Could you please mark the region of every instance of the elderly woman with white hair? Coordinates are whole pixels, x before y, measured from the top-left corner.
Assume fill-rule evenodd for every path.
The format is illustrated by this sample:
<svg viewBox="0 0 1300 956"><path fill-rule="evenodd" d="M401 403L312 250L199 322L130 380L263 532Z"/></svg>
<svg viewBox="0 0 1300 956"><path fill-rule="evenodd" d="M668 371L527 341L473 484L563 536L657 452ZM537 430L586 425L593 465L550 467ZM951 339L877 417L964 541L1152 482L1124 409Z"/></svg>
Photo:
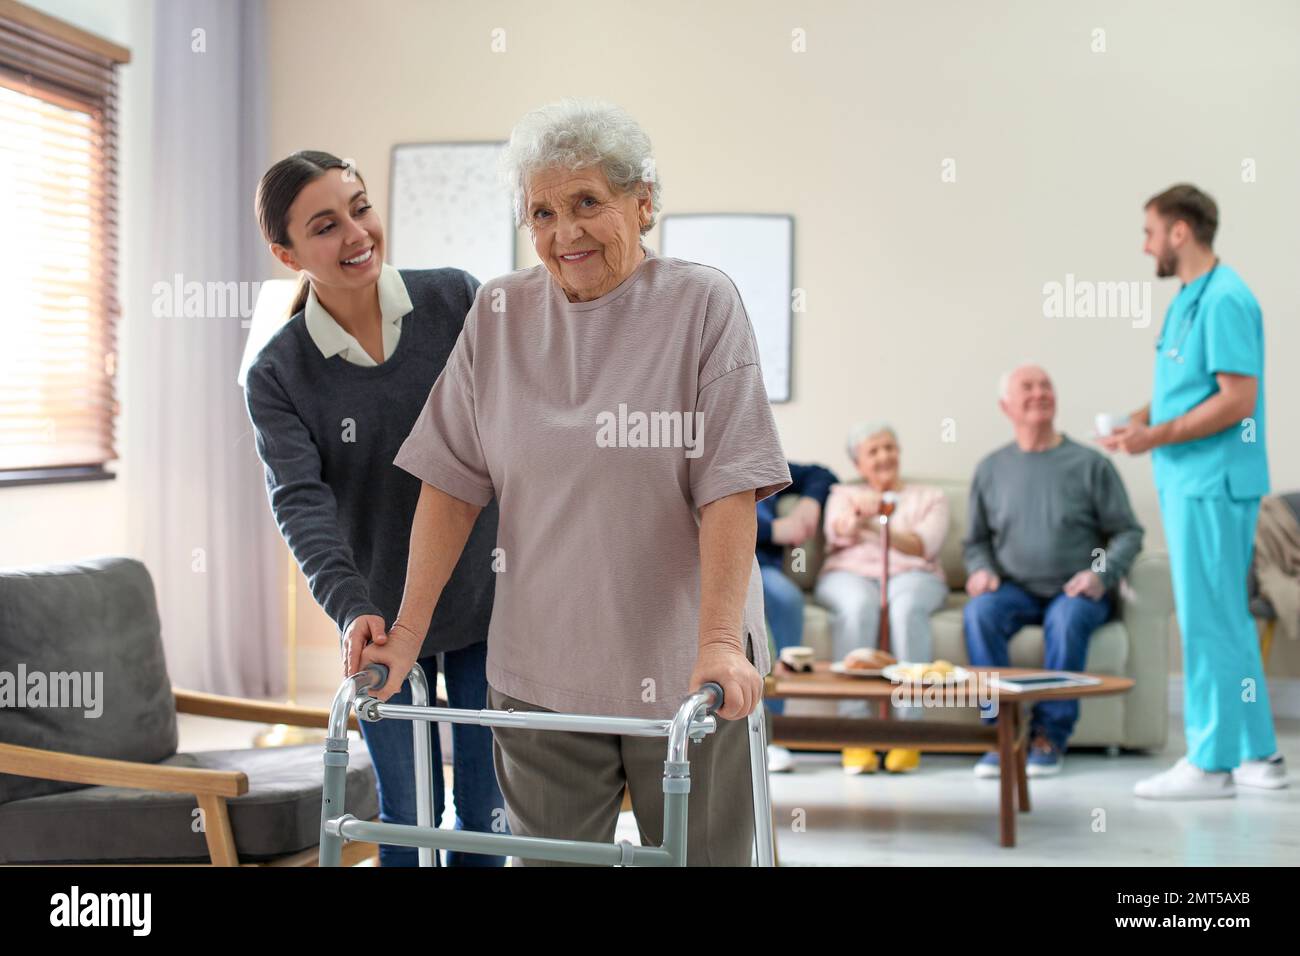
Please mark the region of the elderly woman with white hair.
<svg viewBox="0 0 1300 956"><path fill-rule="evenodd" d="M661 207L661 187L647 135L625 111L595 100L566 100L527 114L514 129L502 161L519 225L526 225L541 264L483 283L466 318L463 332L395 463L424 481L413 524L404 597L395 625L361 657L391 665L390 681L374 695L383 700L398 689L478 512L495 497L499 506L496 591L487 644L488 701L490 708L669 718L688 693L713 680L725 689L718 730L693 747L687 861L690 865L748 865L754 836L746 717L756 708L769 667L761 578L755 555L756 503L791 482L764 387L754 335L734 282L718 269L656 254L640 242ZM611 842L626 785L644 842L662 842L662 739L497 727L493 757L513 834Z"/></svg>
<svg viewBox="0 0 1300 956"><path fill-rule="evenodd" d="M853 649L878 647L883 567L883 543L878 519L884 495L891 492L897 500L890 521L888 612L892 654L906 661L931 661L930 615L944 603L949 587L936 558L948 533L949 511L944 492L932 486L902 482L900 475L900 449L895 430L884 422L855 426L847 439L847 450L865 484L837 484L832 487L825 510L824 523L828 553L815 589L818 600L831 610L834 653L841 660ZM847 773L875 772L879 766L876 752L865 748L845 748L842 760ZM919 751L895 749L886 754L885 769L902 773L919 766ZM898 708L899 717L920 716L916 706ZM844 705L841 713L859 713L863 708Z"/></svg>

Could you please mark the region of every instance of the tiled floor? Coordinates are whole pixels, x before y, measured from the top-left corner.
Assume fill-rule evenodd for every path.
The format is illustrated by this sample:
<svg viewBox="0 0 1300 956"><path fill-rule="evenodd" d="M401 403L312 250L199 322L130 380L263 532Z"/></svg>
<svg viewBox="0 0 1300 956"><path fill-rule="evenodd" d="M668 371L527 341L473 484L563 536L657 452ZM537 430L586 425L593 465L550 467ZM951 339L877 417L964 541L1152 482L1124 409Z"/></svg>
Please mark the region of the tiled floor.
<svg viewBox="0 0 1300 956"><path fill-rule="evenodd" d="M910 774L845 776L836 755L800 755L794 773L773 775L772 787L778 825L778 848L782 865L1206 865L1300 864L1300 782L1280 792L1240 790L1234 799L1179 803L1142 801L1131 794L1134 782L1171 764L1181 753L1181 736L1159 757L1125 753L1113 758L1099 752L1069 754L1060 776L1030 780L1032 812L1017 815L1017 847L1003 849L998 843L998 781L974 778L970 756L924 755L920 769ZM1279 728L1280 744L1292 768L1300 761L1300 721ZM802 818L805 827L798 832L793 825Z"/></svg>
<svg viewBox="0 0 1300 956"><path fill-rule="evenodd" d="M1173 719L1169 748L1160 756L1071 752L1059 777L1030 780L1033 811L1018 815L1018 846L1012 849L998 846L997 781L974 778L971 756L925 755L918 771L904 775L844 776L836 754L799 754L794 773L772 775L771 788L778 824L778 851L782 865L1221 865L1296 865L1300 856L1300 720L1278 721L1279 743L1293 772L1293 786L1277 792L1239 790L1235 799L1178 803L1140 801L1131 794L1134 781L1170 765L1183 752L1179 718ZM181 715L181 750L197 750L247 746L257 726ZM620 817L616 839L637 842L637 829L629 812Z"/></svg>

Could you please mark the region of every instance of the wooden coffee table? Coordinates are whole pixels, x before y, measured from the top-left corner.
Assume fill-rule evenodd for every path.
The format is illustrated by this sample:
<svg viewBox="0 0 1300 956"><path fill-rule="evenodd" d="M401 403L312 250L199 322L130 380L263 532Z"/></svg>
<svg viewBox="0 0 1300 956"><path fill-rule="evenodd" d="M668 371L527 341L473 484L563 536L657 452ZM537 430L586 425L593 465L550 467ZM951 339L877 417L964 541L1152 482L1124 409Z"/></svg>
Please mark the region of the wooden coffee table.
<svg viewBox="0 0 1300 956"><path fill-rule="evenodd" d="M1022 708L1042 700L1099 697L1127 692L1135 683L1132 678L1089 674L1102 682L1092 686L1014 692L997 689L998 719L996 726L955 721L777 715L773 715L772 743L796 749L817 750L839 750L846 746L979 753L997 749L1000 761L1000 834L1002 846L1015 846L1015 813L1030 811L1026 758L1029 744ZM883 678L848 677L833 673L828 662L818 662L811 673L791 673L781 665L766 679L765 698L828 700L855 700L887 705L896 685ZM1038 672L1042 668L966 668L975 673L983 672L1007 677ZM978 707L978 697L968 693L967 703L954 706Z"/></svg>

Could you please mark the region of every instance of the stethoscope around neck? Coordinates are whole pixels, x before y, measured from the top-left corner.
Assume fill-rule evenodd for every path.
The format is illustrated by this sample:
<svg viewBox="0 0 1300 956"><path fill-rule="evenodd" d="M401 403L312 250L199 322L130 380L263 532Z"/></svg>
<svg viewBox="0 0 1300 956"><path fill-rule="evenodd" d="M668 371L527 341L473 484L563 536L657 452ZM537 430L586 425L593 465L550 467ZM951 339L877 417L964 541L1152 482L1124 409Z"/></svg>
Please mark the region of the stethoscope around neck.
<svg viewBox="0 0 1300 956"><path fill-rule="evenodd" d="M1180 323L1180 334L1177 343L1170 347L1166 353L1169 358L1179 364L1184 364L1184 357L1181 351L1197 315L1203 297L1210 283L1220 260L1216 257L1212 266L1206 276L1201 288ZM1156 343L1157 352L1161 348L1163 341L1163 336L1161 341Z"/></svg>

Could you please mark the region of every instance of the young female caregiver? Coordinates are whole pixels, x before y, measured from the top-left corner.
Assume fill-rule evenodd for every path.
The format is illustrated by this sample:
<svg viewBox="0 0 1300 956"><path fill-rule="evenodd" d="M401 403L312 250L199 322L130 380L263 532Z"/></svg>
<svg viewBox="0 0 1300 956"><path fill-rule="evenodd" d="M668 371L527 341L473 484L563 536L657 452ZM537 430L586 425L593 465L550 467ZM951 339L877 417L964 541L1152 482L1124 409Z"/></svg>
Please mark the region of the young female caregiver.
<svg viewBox="0 0 1300 956"><path fill-rule="evenodd" d="M1211 198L1191 185L1178 185L1152 198L1146 206L1146 252L1156 257L1158 277L1176 275L1184 284L1167 311L1157 350L1152 403L1131 415L1130 423L1101 441L1107 448L1136 454L1152 449L1155 478L1168 545L1185 672L1184 714L1187 754L1173 768L1136 784L1135 795L1153 799L1190 799L1234 796L1236 785L1274 789L1286 785L1284 761L1277 748L1256 629L1248 610L1247 585L1260 498L1269 491L1265 442L1264 357L1262 318L1257 300L1234 270L1218 261L1211 248L1218 221L1217 207Z"/></svg>
<svg viewBox="0 0 1300 956"><path fill-rule="evenodd" d="M471 275L453 268L401 272L384 263L384 231L356 169L329 153L303 150L275 164L263 176L256 195L256 217L273 254L301 278L289 320L264 347L247 373L246 398L276 522L309 582L313 596L340 628L346 675L356 672L365 644L386 642L387 622L396 619L405 577L409 534L422 482L393 464L459 334L479 284ZM480 514L450 582L456 599L440 603L423 642L419 660L433 689L441 653L450 706L479 709L486 707L486 639L494 592L492 557L498 527L495 501ZM458 724L453 728L456 827L487 832L505 816L492 760L490 729ZM412 728L409 721L360 722L377 777L381 822L416 824ZM380 866L417 866L417 848L380 845ZM435 820L441 820L445 799L438 734L432 734ZM447 865L501 866L505 858L448 852ZM410 703L409 683L392 699Z"/></svg>

